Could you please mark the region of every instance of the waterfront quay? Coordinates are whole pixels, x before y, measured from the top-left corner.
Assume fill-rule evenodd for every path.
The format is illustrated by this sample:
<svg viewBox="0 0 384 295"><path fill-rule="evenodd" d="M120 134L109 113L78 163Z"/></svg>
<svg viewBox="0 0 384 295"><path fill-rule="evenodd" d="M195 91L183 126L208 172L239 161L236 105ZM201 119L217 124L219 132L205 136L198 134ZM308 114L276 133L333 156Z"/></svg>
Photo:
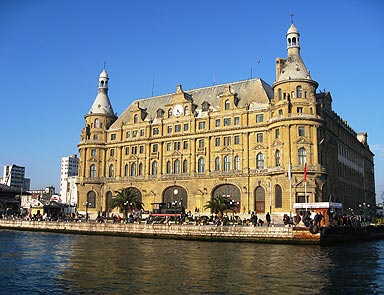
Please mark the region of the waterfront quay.
<svg viewBox="0 0 384 295"><path fill-rule="evenodd" d="M158 238L192 240L246 242L269 243L296 244L325 244L339 242L365 240L384 239L384 225L354 226L343 226L323 227L316 233L311 232L308 227L294 226L252 226L232 225L228 226L206 225L178 224L117 223L75 222L32 221L20 220L6 220L0 220L0 229L6 229L28 231L36 231L75 234L124 236L146 238Z"/></svg>
<svg viewBox="0 0 384 295"><path fill-rule="evenodd" d="M13 220L6 220L4 219L0 221L0 229L7 229L33 231L41 231L63 233L104 235L123 236L150 238L162 238L192 240L223 241L236 241L253 242L276 243L307 244L318 244L320 241L320 233L315 234L311 234L307 228L303 227L273 226L251 226L233 225L227 226L205 225L181 224L163 224L131 223L107 223L85 222L61 222L39 221Z"/></svg>

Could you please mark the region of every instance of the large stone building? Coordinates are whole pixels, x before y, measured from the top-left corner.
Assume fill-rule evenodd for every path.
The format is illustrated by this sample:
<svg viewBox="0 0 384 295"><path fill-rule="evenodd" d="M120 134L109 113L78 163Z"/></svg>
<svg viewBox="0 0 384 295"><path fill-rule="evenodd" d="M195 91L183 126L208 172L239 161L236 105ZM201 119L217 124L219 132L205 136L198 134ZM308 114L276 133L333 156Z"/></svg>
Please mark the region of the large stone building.
<svg viewBox="0 0 384 295"><path fill-rule="evenodd" d="M332 110L332 99L329 92L316 93L318 83L312 79L300 55L300 34L292 23L286 35L288 57L276 59L276 79L272 87L259 78L185 91L178 85L174 93L134 101L118 118L114 112L107 93L109 77L104 69L100 75L97 96L90 110L85 116L85 124L78 147L80 155L78 185L79 211L84 211L87 203L89 212L108 211L109 201L117 190L127 187L134 188L141 197L146 209L153 210L161 203L166 208L172 208L176 201L188 210L203 212L205 203L214 196L223 195L237 204L239 214L254 211L260 213L269 211L273 214L283 214L291 211L294 203L319 202L342 202L344 208L358 208L361 203L375 204L373 153L369 149L366 133L357 133Z"/></svg>

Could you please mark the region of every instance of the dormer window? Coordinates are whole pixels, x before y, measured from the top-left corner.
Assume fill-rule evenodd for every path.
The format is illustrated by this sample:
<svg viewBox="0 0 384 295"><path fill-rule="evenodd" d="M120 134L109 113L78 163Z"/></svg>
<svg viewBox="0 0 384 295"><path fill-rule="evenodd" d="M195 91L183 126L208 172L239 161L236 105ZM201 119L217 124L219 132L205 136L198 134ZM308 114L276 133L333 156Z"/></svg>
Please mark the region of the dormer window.
<svg viewBox="0 0 384 295"><path fill-rule="evenodd" d="M135 124L138 123L138 116L136 113L134 116L134 122Z"/></svg>
<svg viewBox="0 0 384 295"><path fill-rule="evenodd" d="M209 110L209 106L210 106L208 102L204 101L202 105L202 110L203 112L207 112Z"/></svg>
<svg viewBox="0 0 384 295"><path fill-rule="evenodd" d="M168 112L168 118L171 118L172 116L172 109L169 109Z"/></svg>
<svg viewBox="0 0 384 295"><path fill-rule="evenodd" d="M185 115L189 115L189 108L190 107L186 106L184 111Z"/></svg>
<svg viewBox="0 0 384 295"><path fill-rule="evenodd" d="M158 109L157 112L157 118L163 118L164 114L164 110L162 109Z"/></svg>
<svg viewBox="0 0 384 295"><path fill-rule="evenodd" d="M225 102L225 110L230 110L230 102L231 101L227 100Z"/></svg>

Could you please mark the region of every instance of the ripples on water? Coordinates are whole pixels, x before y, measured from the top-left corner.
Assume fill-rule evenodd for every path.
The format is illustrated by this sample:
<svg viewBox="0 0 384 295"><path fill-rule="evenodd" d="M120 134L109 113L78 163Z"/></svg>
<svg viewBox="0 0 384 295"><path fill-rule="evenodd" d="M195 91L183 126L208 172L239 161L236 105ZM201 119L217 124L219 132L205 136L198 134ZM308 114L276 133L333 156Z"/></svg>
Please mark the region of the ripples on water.
<svg viewBox="0 0 384 295"><path fill-rule="evenodd" d="M327 247L244 243L185 241L177 240L146 239L23 232L0 230L0 294L221 294L384 294L382 283L384 279L384 241L328 246Z"/></svg>

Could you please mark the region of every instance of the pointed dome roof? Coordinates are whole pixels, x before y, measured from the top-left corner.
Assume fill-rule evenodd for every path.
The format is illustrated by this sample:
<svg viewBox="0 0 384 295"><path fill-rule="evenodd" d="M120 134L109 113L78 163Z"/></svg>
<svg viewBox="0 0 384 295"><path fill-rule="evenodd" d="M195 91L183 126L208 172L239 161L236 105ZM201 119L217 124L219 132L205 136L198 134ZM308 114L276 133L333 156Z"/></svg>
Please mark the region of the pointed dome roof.
<svg viewBox="0 0 384 295"><path fill-rule="evenodd" d="M108 75L105 69L103 69L99 76L99 82L98 93L88 114L102 114L111 116L115 116L111 103L108 96L108 79L109 81Z"/></svg>
<svg viewBox="0 0 384 295"><path fill-rule="evenodd" d="M102 69L104 70L100 73L99 78L108 78L108 75L105 69Z"/></svg>
<svg viewBox="0 0 384 295"><path fill-rule="evenodd" d="M287 35L292 33L299 34L299 32L297 28L295 27L293 23L292 23L287 32Z"/></svg>

